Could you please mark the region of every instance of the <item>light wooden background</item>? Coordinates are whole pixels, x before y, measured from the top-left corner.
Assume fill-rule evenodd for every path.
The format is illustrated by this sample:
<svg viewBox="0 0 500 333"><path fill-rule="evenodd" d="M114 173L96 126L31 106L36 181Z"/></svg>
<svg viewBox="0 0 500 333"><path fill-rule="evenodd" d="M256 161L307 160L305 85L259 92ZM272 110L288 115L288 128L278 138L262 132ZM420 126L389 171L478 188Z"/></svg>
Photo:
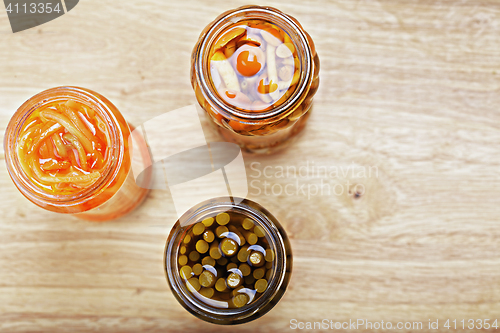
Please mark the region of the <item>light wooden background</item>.
<svg viewBox="0 0 500 333"><path fill-rule="evenodd" d="M245 156L249 180L256 180L252 186L264 191L264 179L271 184L342 184L346 181L364 185L367 191L358 198L346 192L340 195L257 195L257 189L251 187L249 196L273 212L289 232L294 254L294 269L289 289L280 303L262 319L237 327L220 327L200 321L183 309L172 296L163 274L162 259L165 240L175 219L169 191L152 191L144 205L125 218L100 224L79 221L71 217L43 211L26 201L12 184L2 160L0 170L0 332L122 332L233 331L250 332L289 331L290 320L309 321L328 319L339 321L362 318L373 321L420 321L454 319L500 318L500 1L395 1L301 0L268 3L296 17L315 40L321 63L321 82L310 121L300 140L283 153L264 157ZM12 34L3 6L0 10L0 141L12 113L28 98L44 89L62 85L78 85L98 91L114 102L129 121L136 125L164 112L195 103L189 80L190 54L201 30L220 13L246 3L239 1L95 1L87 0L59 19L28 31ZM376 167L379 174L371 177L310 175L287 179L272 174L268 179L251 168L252 161L255 168L283 166L364 167Z"/></svg>

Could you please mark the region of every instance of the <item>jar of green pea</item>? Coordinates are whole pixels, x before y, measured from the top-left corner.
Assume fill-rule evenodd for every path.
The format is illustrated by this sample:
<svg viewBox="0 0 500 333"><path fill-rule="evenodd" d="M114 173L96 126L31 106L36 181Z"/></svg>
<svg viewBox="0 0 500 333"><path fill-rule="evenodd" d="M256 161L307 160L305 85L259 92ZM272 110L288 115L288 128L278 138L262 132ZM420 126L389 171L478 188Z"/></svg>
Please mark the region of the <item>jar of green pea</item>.
<svg viewBox="0 0 500 333"><path fill-rule="evenodd" d="M186 212L175 224L167 240L165 252L165 269L168 282L174 295L184 308L200 319L217 324L238 324L253 320L265 314L279 302L287 287L292 269L292 256L289 242L285 232L276 218L260 205L247 199L231 198L216 198L201 203Z"/></svg>

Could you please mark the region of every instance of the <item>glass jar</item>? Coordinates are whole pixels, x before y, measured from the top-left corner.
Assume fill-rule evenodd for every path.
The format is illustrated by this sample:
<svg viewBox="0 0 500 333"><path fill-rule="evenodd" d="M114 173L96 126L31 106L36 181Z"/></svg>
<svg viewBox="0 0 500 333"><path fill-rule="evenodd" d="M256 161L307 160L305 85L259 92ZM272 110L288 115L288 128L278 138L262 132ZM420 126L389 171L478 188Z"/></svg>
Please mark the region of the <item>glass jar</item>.
<svg viewBox="0 0 500 333"><path fill-rule="evenodd" d="M131 137L129 125L114 105L102 95L87 89L75 87L57 87L42 92L30 98L16 112L9 123L5 133L4 146L8 171L15 185L26 198L38 206L53 212L72 214L83 219L98 221L113 219L128 213L140 204L149 190L137 186L131 173L131 145L136 145L141 154L135 154L133 163L148 165L148 157L146 145L142 138L137 136Z"/></svg>
<svg viewBox="0 0 500 333"><path fill-rule="evenodd" d="M222 137L227 141L236 143L248 152L261 153L269 153L277 147L284 147L283 143L301 131L305 125L312 103L312 99L319 86L319 60L313 41L297 20L272 7L245 6L222 14L206 27L201 34L192 54L191 82L200 106L207 112Z"/></svg>
<svg viewBox="0 0 500 333"><path fill-rule="evenodd" d="M289 242L285 232L275 217L260 205L247 199L221 197L202 202L185 213L174 226L167 240L164 261L167 280L174 295L184 308L197 317L206 321L218 324L239 324L253 320L263 315L276 305L283 295L289 282L292 266L292 255Z"/></svg>

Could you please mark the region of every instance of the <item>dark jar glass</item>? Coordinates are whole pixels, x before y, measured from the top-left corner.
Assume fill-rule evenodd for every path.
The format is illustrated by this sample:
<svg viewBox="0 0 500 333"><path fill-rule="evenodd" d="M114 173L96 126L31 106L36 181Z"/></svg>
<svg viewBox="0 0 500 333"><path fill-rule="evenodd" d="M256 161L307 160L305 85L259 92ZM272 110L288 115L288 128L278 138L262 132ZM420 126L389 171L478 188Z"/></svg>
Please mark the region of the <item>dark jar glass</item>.
<svg viewBox="0 0 500 333"><path fill-rule="evenodd" d="M247 199L221 197L202 202L185 213L174 226L167 240L164 261L167 280L174 295L184 308L197 317L206 321L218 324L239 324L253 320L263 315L276 305L283 295L289 282L292 266L292 255L290 245L285 232L275 217L260 205Z"/></svg>
<svg viewBox="0 0 500 333"><path fill-rule="evenodd" d="M307 120L312 103L312 99L319 86L319 59L312 39L296 19L272 7L245 6L222 14L206 27L201 34L192 54L191 82L200 106L208 113L221 136L227 141L235 143L248 152L261 153L269 153L284 147L284 143L302 130Z"/></svg>

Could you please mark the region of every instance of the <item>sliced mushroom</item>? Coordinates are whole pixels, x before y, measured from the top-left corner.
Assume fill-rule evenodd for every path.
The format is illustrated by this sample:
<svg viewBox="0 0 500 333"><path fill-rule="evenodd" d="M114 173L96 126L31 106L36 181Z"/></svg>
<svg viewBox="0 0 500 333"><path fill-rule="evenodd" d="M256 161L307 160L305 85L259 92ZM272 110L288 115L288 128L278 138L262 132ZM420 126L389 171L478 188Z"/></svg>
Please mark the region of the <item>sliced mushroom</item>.
<svg viewBox="0 0 500 333"><path fill-rule="evenodd" d="M284 44L280 44L276 49L276 55L281 58L287 58L293 56L293 51L294 53L295 47L290 43L282 43Z"/></svg>
<svg viewBox="0 0 500 333"><path fill-rule="evenodd" d="M246 33L246 29L243 27L234 27L226 32L220 37L218 39L213 47L214 51L218 51L219 50L231 41L241 36Z"/></svg>
<svg viewBox="0 0 500 333"><path fill-rule="evenodd" d="M294 74L294 67L287 65L282 65L278 70L278 75L280 79L281 80L286 81L291 80Z"/></svg>
<svg viewBox="0 0 500 333"><path fill-rule="evenodd" d="M282 60L282 64L294 66L295 65L294 58L290 56L291 57L286 58Z"/></svg>
<svg viewBox="0 0 500 333"><path fill-rule="evenodd" d="M222 52L223 51L216 51L212 57L211 63L214 64L217 70L225 84L228 89L236 91L240 91L240 88L237 76L233 68L230 63Z"/></svg>
<svg viewBox="0 0 500 333"><path fill-rule="evenodd" d="M265 49L265 43L263 39L260 35L252 34L248 33L250 34L245 35L239 39L237 40L236 44L239 48L240 47L245 44L251 44L261 48L264 47Z"/></svg>
<svg viewBox="0 0 500 333"><path fill-rule="evenodd" d="M267 28L260 31L261 34L264 39L268 44L273 46L276 47L282 43L283 41L282 37L278 30L277 30L273 28Z"/></svg>
<svg viewBox="0 0 500 333"><path fill-rule="evenodd" d="M233 40L226 44L226 45L224 49L224 53L226 57L226 58L230 58L234 53L236 50L236 42L237 41Z"/></svg>
<svg viewBox="0 0 500 333"><path fill-rule="evenodd" d="M270 84L272 88L272 84L277 84L278 82L278 77L276 65L276 57L275 52L276 48L272 45L268 45L267 48L266 52L267 58L267 68L269 84ZM270 89L269 93L271 98L276 101L279 97L279 93L278 89Z"/></svg>
<svg viewBox="0 0 500 333"><path fill-rule="evenodd" d="M295 71L291 80L285 81L279 81L278 85L278 89L281 90L289 89L289 88L297 83L300 77L300 75L299 71Z"/></svg>

